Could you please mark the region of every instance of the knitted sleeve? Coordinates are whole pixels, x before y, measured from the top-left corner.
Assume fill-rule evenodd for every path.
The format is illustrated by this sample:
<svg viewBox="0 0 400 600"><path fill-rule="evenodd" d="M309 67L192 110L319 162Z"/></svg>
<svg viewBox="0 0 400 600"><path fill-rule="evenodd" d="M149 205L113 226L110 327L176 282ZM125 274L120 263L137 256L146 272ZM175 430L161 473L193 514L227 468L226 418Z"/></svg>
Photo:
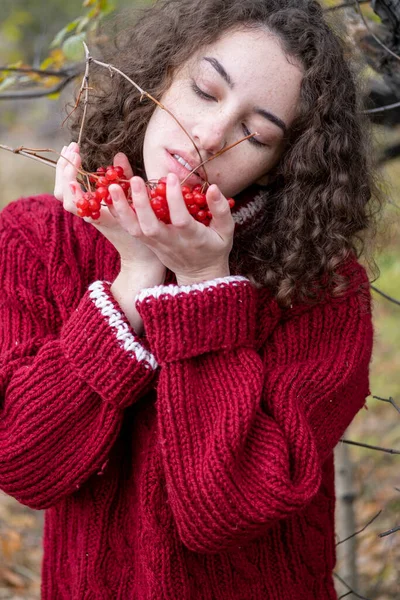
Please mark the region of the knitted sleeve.
<svg viewBox="0 0 400 600"><path fill-rule="evenodd" d="M97 281L90 285L72 314L62 323L51 294L46 266L39 257L37 233L19 201L4 209L0 217L0 489L36 510L51 507L65 496L73 493L93 474L101 471L121 428L124 408L132 404L150 388L157 366L154 356L142 346L110 292L108 282Z"/></svg>
<svg viewBox="0 0 400 600"><path fill-rule="evenodd" d="M136 305L143 319L150 345L161 368L158 392L158 410L160 445L166 480L168 498L181 539L189 549L202 553L218 553L263 535L276 522L304 509L317 493L321 482L321 468L369 393L369 364L372 348L372 331L369 289L351 293L345 300L321 304L292 318L278 319L276 300L269 300L262 310L264 343L256 350L256 309L255 289L247 278L231 276L190 286L158 286L142 290L136 297Z"/></svg>

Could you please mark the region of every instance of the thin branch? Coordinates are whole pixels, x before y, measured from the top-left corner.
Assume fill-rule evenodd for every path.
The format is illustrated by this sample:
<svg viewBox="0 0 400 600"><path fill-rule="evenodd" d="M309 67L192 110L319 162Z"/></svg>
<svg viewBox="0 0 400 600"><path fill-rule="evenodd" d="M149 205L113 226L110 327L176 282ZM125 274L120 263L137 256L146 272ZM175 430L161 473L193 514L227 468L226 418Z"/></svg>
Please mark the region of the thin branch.
<svg viewBox="0 0 400 600"><path fill-rule="evenodd" d="M398 450L385 448L366 444L349 440L343 439L338 440L343 443L347 443L348 444L375 450L384 452L386 453L400 455L400 451Z"/></svg>
<svg viewBox="0 0 400 600"><path fill-rule="evenodd" d="M352 538L361 533L381 514L382 510L380 510L363 528L344 539L336 543L336 546L345 542Z"/></svg>
<svg viewBox="0 0 400 600"><path fill-rule="evenodd" d="M361 4L361 0L356 0L356 4L358 9L358 11L365 26L368 31L381 47L382 47L390 54L395 58L400 61L400 56L398 55L389 48L379 37L375 35L371 28L368 24L366 19L362 12L360 5Z"/></svg>
<svg viewBox="0 0 400 600"><path fill-rule="evenodd" d="M71 75L71 69L55 71L39 69L31 67L11 67L3 66L5 67L0 66L0 71L8 71L26 73L35 73L39 75L44 77L51 76L67 76Z"/></svg>
<svg viewBox="0 0 400 600"><path fill-rule="evenodd" d="M361 600L371 600L361 595L356 592L336 573L334 571L333 574L344 586L348 588L349 592L348 592L337 599L340 600L351 593Z"/></svg>
<svg viewBox="0 0 400 600"><path fill-rule="evenodd" d="M371 396L375 399L379 399L378 400L390 403L396 410L396 411L400 413L400 409L395 403L392 397L389 397L389 399L379 397L375 396Z"/></svg>
<svg viewBox="0 0 400 600"><path fill-rule="evenodd" d="M356 2L354 1L352 2L347 2L331 7L325 9L325 12L330 12L335 11L341 9L352 7L356 7ZM360 4L369 3L370 0L360 0Z"/></svg>
<svg viewBox="0 0 400 600"><path fill-rule="evenodd" d="M382 112L396 108L400 108L400 101L398 102L384 106L371 109L367 109L363 111L362 110L362 114L372 114Z"/></svg>
<svg viewBox="0 0 400 600"><path fill-rule="evenodd" d="M78 97L77 104L84 88L85 90L84 111L83 112L82 120L77 143L80 146L86 116L88 103L89 93L89 75L90 55L89 50L85 42L83 44L85 49L86 61L85 71Z"/></svg>
<svg viewBox="0 0 400 600"><path fill-rule="evenodd" d="M53 168L56 168L57 162L49 158L37 156L36 152L49 152L56 153L60 157L62 156L66 161L73 165L73 164L68 158L52 149L44 148L46 149L35 149L27 148L22 146L14 149L6 145L0 144L0 148L15 154L20 154L31 159L35 160ZM84 170L77 169L77 172L84 176L87 176L87 174ZM96 176L96 173L91 175Z"/></svg>
<svg viewBox="0 0 400 600"><path fill-rule="evenodd" d="M400 301L391 297L372 285L370 285L371 289L383 296L386 299L399 306L400 306Z"/></svg>
<svg viewBox="0 0 400 600"><path fill-rule="evenodd" d="M22 99L26 99L42 97L47 96L60 91L71 81L76 77L77 73L67 77L59 83L52 87L45 90L29 91L22 91L8 92L0 93L0 100Z"/></svg>
<svg viewBox="0 0 400 600"><path fill-rule="evenodd" d="M398 531L400 531L400 526L397 526L385 532L378 534L378 537L382 538L392 534Z"/></svg>
<svg viewBox="0 0 400 600"><path fill-rule="evenodd" d="M201 167L205 164L218 157L227 151L231 149L240 143L259 134L257 132L250 134L240 140L221 150L214 155L204 161L200 164L195 167L185 178L182 182L182 186L184 184L187 179Z"/></svg>

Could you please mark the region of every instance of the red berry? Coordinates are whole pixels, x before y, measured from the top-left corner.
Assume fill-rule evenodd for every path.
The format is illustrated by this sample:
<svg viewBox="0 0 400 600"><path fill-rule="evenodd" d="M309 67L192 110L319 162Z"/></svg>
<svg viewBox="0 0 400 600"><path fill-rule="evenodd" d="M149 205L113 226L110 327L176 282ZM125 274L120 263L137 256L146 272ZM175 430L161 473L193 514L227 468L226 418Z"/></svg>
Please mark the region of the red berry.
<svg viewBox="0 0 400 600"><path fill-rule="evenodd" d="M113 203L112 198L110 194L108 194L104 199L105 203L108 205L112 205Z"/></svg>
<svg viewBox="0 0 400 600"><path fill-rule="evenodd" d="M188 210L191 215L196 216L199 211L199 207L195 204L190 204L192 205L188 205Z"/></svg>
<svg viewBox="0 0 400 600"><path fill-rule="evenodd" d="M89 200L89 207L92 212L96 212L99 211L100 207L100 203L97 199L93 198Z"/></svg>
<svg viewBox="0 0 400 600"><path fill-rule="evenodd" d="M119 184L125 193L126 192L129 190L130 190L130 185L129 181L123 182L125 181L123 181L119 183Z"/></svg>
<svg viewBox="0 0 400 600"><path fill-rule="evenodd" d="M205 195L198 192L197 192L193 194L194 200L194 202L198 205L202 207L204 207L208 204L207 203Z"/></svg>
<svg viewBox="0 0 400 600"><path fill-rule="evenodd" d="M150 199L150 203L152 207L155 212L160 209L164 209L165 207L165 199L159 196Z"/></svg>
<svg viewBox="0 0 400 600"><path fill-rule="evenodd" d="M88 200L83 197L82 199L77 200L76 205L78 209L80 209L85 210L89 208L89 204Z"/></svg>
<svg viewBox="0 0 400 600"><path fill-rule="evenodd" d="M229 205L231 209L235 206L235 200L233 198L229 198L228 201Z"/></svg>
<svg viewBox="0 0 400 600"><path fill-rule="evenodd" d="M101 166L98 168L97 168L96 172L99 173L104 173L106 172L106 168Z"/></svg>
<svg viewBox="0 0 400 600"><path fill-rule="evenodd" d="M185 194L184 195L184 199L186 204L193 204L193 194L191 193L187 193Z"/></svg>
<svg viewBox="0 0 400 600"><path fill-rule="evenodd" d="M202 210L200 210L197 214L197 218L201 220L203 220L207 218L207 214L206 211Z"/></svg>
<svg viewBox="0 0 400 600"><path fill-rule="evenodd" d="M181 191L183 196L188 193L192 193L192 189L189 186L185 185L183 187L182 185Z"/></svg>
<svg viewBox="0 0 400 600"><path fill-rule="evenodd" d="M155 190L156 192L157 190L157 195L164 196L166 196L166 183L162 182L160 182L156 185Z"/></svg>
<svg viewBox="0 0 400 600"><path fill-rule="evenodd" d="M125 178L125 176L124 172L123 167L119 166L115 166L114 169L117 173L119 178Z"/></svg>
<svg viewBox="0 0 400 600"><path fill-rule="evenodd" d="M100 211L94 211L93 213L92 211L91 217L93 220L97 220L99 219L101 215Z"/></svg>
<svg viewBox="0 0 400 600"><path fill-rule="evenodd" d="M211 212L212 211L206 211L206 214L208 218L212 219L213 217L213 216Z"/></svg>
<svg viewBox="0 0 400 600"><path fill-rule="evenodd" d="M99 187L98 189L97 187L95 194L95 198L100 201L104 200L105 198L108 194L108 189L105 187Z"/></svg>
<svg viewBox="0 0 400 600"><path fill-rule="evenodd" d="M105 176L107 180L111 182L115 181L119 177L117 172L116 170L112 168L113 169L107 169Z"/></svg>
<svg viewBox="0 0 400 600"><path fill-rule="evenodd" d="M107 187L109 184L110 183L108 179L104 176L100 176L98 179L97 183L97 187L101 187L103 186Z"/></svg>

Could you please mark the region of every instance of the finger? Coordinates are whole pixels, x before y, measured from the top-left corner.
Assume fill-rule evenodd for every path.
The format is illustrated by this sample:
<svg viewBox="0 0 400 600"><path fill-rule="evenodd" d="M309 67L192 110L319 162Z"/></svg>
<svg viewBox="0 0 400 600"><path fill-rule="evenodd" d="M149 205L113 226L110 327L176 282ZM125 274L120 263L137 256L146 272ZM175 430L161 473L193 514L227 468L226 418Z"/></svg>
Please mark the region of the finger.
<svg viewBox="0 0 400 600"><path fill-rule="evenodd" d="M143 235L135 210L129 203L123 190L118 184L113 184L108 188L113 201L112 205L108 206L108 208L113 217L118 220L126 231L131 235L138 238Z"/></svg>
<svg viewBox="0 0 400 600"><path fill-rule="evenodd" d="M65 158L67 151L68 147L64 146L60 152L60 156L57 162L56 167L55 185L54 190L54 195L58 200L62 201L62 191L63 193L62 177L64 170L67 164L68 164Z"/></svg>
<svg viewBox="0 0 400 600"><path fill-rule="evenodd" d="M166 225L159 221L150 204L147 189L143 180L139 177L135 176L130 180L131 186L133 204L140 227L142 232L145 236L152 237L158 236Z"/></svg>
<svg viewBox="0 0 400 600"><path fill-rule="evenodd" d="M217 185L213 184L209 188L206 193L206 197L207 203L212 214L212 219L209 226L216 231L223 239L230 237L233 233L235 225L228 200L222 194Z"/></svg>
<svg viewBox="0 0 400 600"><path fill-rule="evenodd" d="M120 152L115 155L113 162L113 166L121 166L123 169L127 179L131 179L134 175L131 166L127 157L124 153Z"/></svg>
<svg viewBox="0 0 400 600"><path fill-rule="evenodd" d="M182 195L181 186L178 177L174 174L170 173L167 177L167 199L171 222L175 227L187 229L190 234L196 230L196 222L188 210Z"/></svg>
<svg viewBox="0 0 400 600"><path fill-rule="evenodd" d="M82 196L82 189L76 179L77 173L81 165L81 158L79 154L79 149L77 151L72 148L67 152L67 158L69 161L62 175L64 209L74 212L74 200L76 200ZM76 192L73 198L72 189ZM73 189L70 185L73 184Z"/></svg>

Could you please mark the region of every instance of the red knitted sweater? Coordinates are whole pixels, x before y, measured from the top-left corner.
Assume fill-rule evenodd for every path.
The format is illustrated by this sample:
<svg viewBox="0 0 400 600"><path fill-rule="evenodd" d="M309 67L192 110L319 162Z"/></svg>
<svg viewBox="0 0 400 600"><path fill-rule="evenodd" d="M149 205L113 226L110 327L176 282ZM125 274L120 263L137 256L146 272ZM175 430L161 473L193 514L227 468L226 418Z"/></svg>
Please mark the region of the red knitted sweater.
<svg viewBox="0 0 400 600"><path fill-rule="evenodd" d="M164 285L142 290L133 300L144 322L145 335L138 338L110 293L110 284L119 272L119 257L109 242L91 225L67 213L51 195L22 199L7 206L0 215L0 488L23 504L45 511L42 599L48 600L335 600L332 572L335 564L333 449L369 394L369 367L373 338L369 284L365 269L353 258L340 269L351 274L351 285L345 297L322 302L317 306L296 305L283 312L266 288L256 288L246 277L232 276L181 288L169 270Z"/></svg>

